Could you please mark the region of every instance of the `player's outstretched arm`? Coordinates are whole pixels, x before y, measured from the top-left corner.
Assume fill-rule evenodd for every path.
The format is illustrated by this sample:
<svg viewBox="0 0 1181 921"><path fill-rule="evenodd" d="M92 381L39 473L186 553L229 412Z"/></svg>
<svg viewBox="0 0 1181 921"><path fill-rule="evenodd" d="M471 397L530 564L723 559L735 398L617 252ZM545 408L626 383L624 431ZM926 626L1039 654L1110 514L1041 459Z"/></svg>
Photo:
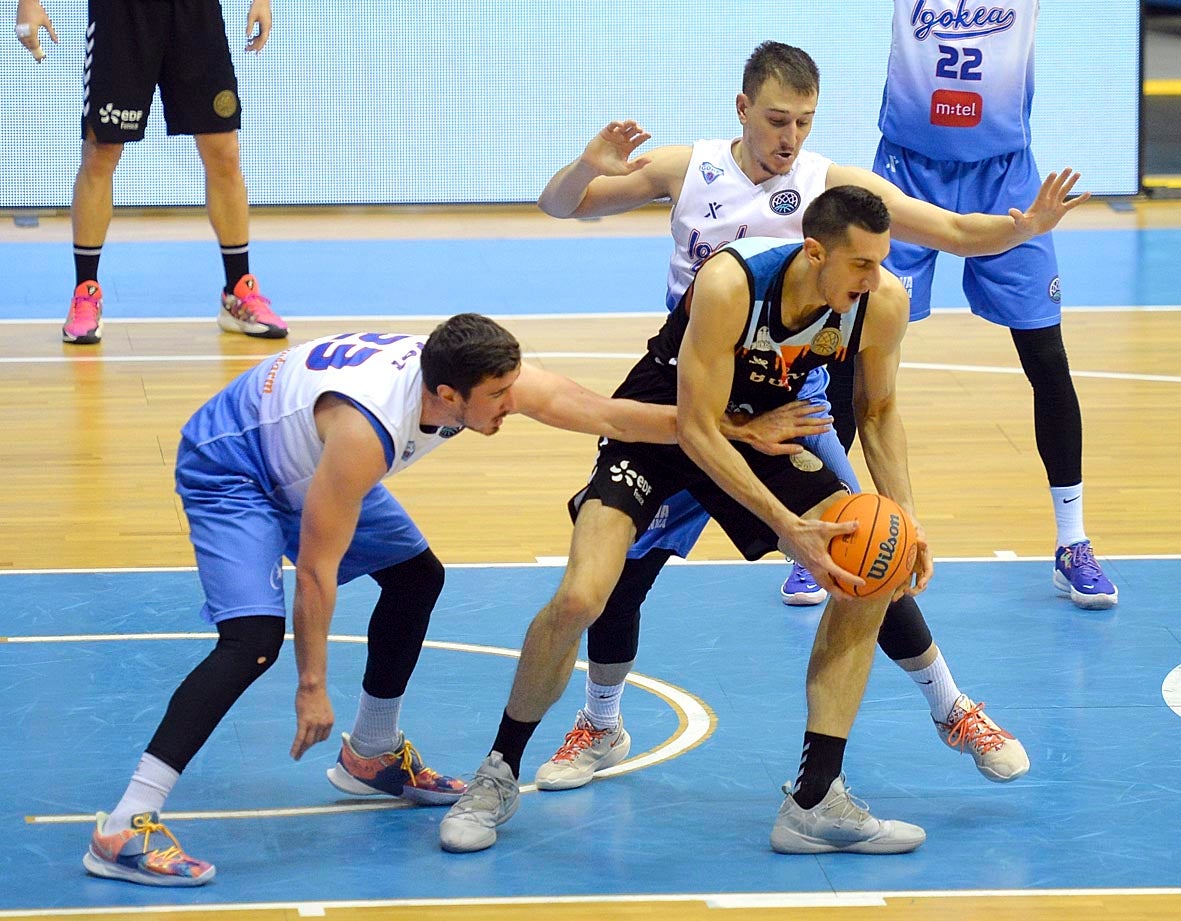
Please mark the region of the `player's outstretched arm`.
<svg viewBox="0 0 1181 921"><path fill-rule="evenodd" d="M552 427L588 434L606 436L619 441L671 444L676 442L675 410L671 407L603 396L566 377L527 363L522 363L521 373L512 388L515 411Z"/></svg>
<svg viewBox="0 0 1181 921"><path fill-rule="evenodd" d="M537 206L548 215L559 218L594 217L623 213L675 194L689 162L690 147L669 147L659 148L644 156L633 158L633 152L651 136L633 121L610 122L589 142L582 155L553 176L539 197Z"/></svg>
<svg viewBox="0 0 1181 921"><path fill-rule="evenodd" d="M887 180L867 170L855 167L833 165L829 170L826 183L827 187L846 184L857 185L873 191L882 198L891 214L891 235L895 239L968 257L1001 253L1055 227L1066 214L1090 198L1090 193L1068 199L1080 175L1067 168L1062 174L1051 173L1043 183L1033 204L1024 213L1013 208L1006 216L979 213L959 214L908 196Z"/></svg>
<svg viewBox="0 0 1181 921"><path fill-rule="evenodd" d="M40 31L43 27L55 45L59 41L52 22L39 0L19 0L16 13L15 33L19 41L33 56L36 62L40 63L45 58L45 53L40 44Z"/></svg>

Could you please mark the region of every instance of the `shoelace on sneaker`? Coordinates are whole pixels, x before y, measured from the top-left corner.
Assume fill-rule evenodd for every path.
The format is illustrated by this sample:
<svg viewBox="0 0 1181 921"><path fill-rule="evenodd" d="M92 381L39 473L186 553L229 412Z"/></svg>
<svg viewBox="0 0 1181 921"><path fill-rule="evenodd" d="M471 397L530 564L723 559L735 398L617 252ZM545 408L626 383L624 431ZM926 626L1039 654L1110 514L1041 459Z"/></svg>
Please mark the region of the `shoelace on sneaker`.
<svg viewBox="0 0 1181 921"><path fill-rule="evenodd" d="M573 761L611 730L596 730L589 727L577 727L566 734L563 744L551 759L552 762L567 761Z"/></svg>
<svg viewBox="0 0 1181 921"><path fill-rule="evenodd" d="M1093 549L1089 542L1084 542L1076 552L1073 548L1068 549L1068 564L1072 571L1081 574L1085 579L1092 580L1103 575L1100 567L1095 559Z"/></svg>
<svg viewBox="0 0 1181 921"><path fill-rule="evenodd" d="M423 764L421 756L409 740L404 740L400 753L393 753L400 758L400 768L407 776L409 785L416 787L420 786L419 779L422 778L428 786L433 784L440 776L433 770Z"/></svg>
<svg viewBox="0 0 1181 921"><path fill-rule="evenodd" d="M153 849L149 846L152 833L161 833L171 840L172 845L162 850L157 850L153 856L153 860L168 863L188 859L172 832L163 823L153 822L142 814L132 817L132 830L145 835L144 846L144 854L152 853Z"/></svg>
<svg viewBox="0 0 1181 921"><path fill-rule="evenodd" d="M450 808L449 816L474 813L478 811L496 811L500 804L515 792L517 785L516 779L511 777L507 780L477 772L468 786L467 792Z"/></svg>
<svg viewBox="0 0 1181 921"><path fill-rule="evenodd" d="M832 804L824 810L828 812L838 811L837 822L842 823L849 819L854 819L856 825L861 826L870 816L867 802L853 796L849 787L845 784L843 801L839 806Z"/></svg>
<svg viewBox="0 0 1181 921"><path fill-rule="evenodd" d="M76 296L71 303L70 315L67 321L67 325L80 321L84 321L88 324L97 325L97 320L99 309L99 303L98 299L82 296Z"/></svg>
<svg viewBox="0 0 1181 921"><path fill-rule="evenodd" d="M984 753L997 750L1004 746L1006 739L1003 731L983 715L984 702L978 702L952 725L948 733L947 745L958 748L962 751L966 745L970 744L979 752Z"/></svg>

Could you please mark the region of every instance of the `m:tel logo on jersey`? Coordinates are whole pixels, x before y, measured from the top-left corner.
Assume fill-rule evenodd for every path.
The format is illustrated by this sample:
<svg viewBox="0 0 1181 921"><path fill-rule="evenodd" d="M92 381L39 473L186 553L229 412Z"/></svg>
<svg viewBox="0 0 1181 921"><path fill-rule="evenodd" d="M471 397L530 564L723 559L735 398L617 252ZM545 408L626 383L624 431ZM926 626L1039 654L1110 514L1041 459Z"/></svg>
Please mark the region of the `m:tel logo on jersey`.
<svg viewBox="0 0 1181 921"><path fill-rule="evenodd" d="M978 93L941 89L935 91L931 97L930 122L933 125L956 128L974 127L981 122L983 99Z"/></svg>

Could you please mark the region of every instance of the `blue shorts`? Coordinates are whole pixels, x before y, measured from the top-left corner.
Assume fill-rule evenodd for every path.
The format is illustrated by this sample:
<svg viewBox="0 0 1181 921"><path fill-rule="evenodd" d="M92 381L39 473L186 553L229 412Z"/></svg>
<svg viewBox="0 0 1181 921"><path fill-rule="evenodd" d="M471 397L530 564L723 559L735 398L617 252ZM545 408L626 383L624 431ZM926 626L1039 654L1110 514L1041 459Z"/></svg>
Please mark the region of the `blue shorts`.
<svg viewBox="0 0 1181 921"><path fill-rule="evenodd" d="M282 571L282 556L297 561L301 512L280 507L253 478L232 473L195 450L178 458L175 485L187 515L199 573L206 599L200 615L210 623L244 616L261 615L286 616ZM356 533L338 569L338 585L411 559L428 549L427 541L399 503L380 483L364 499Z"/></svg>
<svg viewBox="0 0 1181 921"><path fill-rule="evenodd" d="M671 550L676 555L686 559L710 519L708 512L685 490L674 495L660 507L647 530L636 539L628 553L628 559L640 559L653 549ZM848 486L851 492L858 492L859 488L856 477L835 431L831 430L823 434L799 439L804 448L814 454ZM828 381L828 372L822 368L809 375L800 391L800 399L810 401L824 412L829 412L830 406L823 393Z"/></svg>
<svg viewBox="0 0 1181 921"><path fill-rule="evenodd" d="M1010 208L1026 209L1035 200L1042 181L1030 149L971 163L933 160L881 139L872 170L910 196L959 213L1007 214ZM1060 279L1051 235L1046 233L999 255L965 258L963 289L973 314L1010 329L1040 329L1061 323ZM900 278L910 293L912 322L930 315L931 286L938 251L913 244L894 241L885 266Z"/></svg>

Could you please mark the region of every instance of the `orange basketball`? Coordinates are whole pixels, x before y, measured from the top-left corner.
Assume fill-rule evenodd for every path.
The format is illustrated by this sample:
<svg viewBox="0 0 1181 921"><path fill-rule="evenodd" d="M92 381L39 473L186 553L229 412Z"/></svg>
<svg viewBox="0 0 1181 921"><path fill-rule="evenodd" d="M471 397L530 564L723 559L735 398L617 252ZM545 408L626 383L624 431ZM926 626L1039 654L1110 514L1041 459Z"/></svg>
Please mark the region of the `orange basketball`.
<svg viewBox="0 0 1181 921"><path fill-rule="evenodd" d="M892 499L873 493L860 493L843 498L832 504L820 517L824 520L837 523L855 520L860 524L856 531L833 538L829 546L830 555L840 567L865 579L865 585L856 587L839 580L840 587L851 595L862 598L891 594L908 579L916 560L918 550L914 525L908 514Z"/></svg>

